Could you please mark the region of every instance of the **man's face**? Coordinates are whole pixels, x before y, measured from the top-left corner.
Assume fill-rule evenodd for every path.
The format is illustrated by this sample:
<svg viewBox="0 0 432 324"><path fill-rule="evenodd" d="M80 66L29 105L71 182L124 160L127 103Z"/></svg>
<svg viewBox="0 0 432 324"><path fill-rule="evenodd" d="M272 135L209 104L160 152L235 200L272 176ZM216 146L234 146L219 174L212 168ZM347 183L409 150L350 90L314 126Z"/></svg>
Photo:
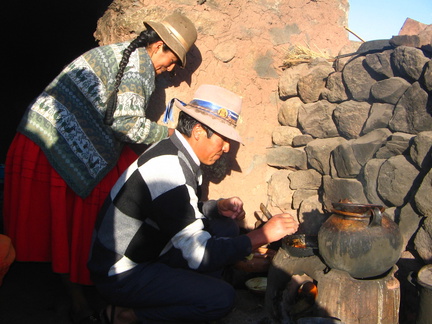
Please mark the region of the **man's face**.
<svg viewBox="0 0 432 324"><path fill-rule="evenodd" d="M213 134L209 139L205 130L201 128L202 132L195 152L197 155L201 163L208 165L212 165L221 157L223 153L229 152L230 146L230 140L224 137L217 133L213 133Z"/></svg>

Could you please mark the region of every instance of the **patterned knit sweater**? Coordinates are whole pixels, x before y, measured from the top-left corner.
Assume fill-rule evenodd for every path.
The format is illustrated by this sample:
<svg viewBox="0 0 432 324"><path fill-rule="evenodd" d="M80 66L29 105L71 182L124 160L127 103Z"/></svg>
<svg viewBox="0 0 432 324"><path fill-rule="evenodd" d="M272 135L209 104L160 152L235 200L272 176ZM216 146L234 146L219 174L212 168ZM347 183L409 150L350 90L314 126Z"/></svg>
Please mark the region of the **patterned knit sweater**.
<svg viewBox="0 0 432 324"><path fill-rule="evenodd" d="M123 142L150 144L167 137L168 131L166 127L150 121L145 115L149 99L155 88L155 72L150 58L145 48L139 48L132 53L119 89L117 108L114 115L115 120L112 126L106 126L103 121L107 98L113 89L116 75L123 51L130 43L124 42L95 48L83 54L71 63L58 75L29 107L20 124L18 130L40 146L53 167L73 190L81 197L86 197L108 172L116 165L123 146Z"/></svg>
<svg viewBox="0 0 432 324"><path fill-rule="evenodd" d="M185 139L177 131L170 138L157 143L140 156L124 173L113 188L102 210L96 223L92 249L88 264L90 271L98 276L107 277L124 272L143 262L152 262L172 248L179 249L189 268L200 271L214 271L228 264L241 259L251 253L251 241L246 235L230 238L212 237L206 229L206 222L213 217L225 217L218 214L216 201L212 200L201 203L198 198L199 186L201 175L198 159Z"/></svg>

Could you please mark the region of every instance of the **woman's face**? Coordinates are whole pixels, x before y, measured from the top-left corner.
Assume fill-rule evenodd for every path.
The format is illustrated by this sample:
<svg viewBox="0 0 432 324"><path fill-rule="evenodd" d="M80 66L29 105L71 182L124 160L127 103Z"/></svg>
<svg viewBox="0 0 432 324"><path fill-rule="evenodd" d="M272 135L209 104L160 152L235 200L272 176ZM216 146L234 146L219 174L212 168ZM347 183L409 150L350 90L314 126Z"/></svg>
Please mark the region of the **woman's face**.
<svg viewBox="0 0 432 324"><path fill-rule="evenodd" d="M178 61L178 57L170 50L164 50L164 44L162 41L158 41L158 42L151 44L147 49L152 61L155 71L156 75L159 75L166 71L171 72L174 68Z"/></svg>

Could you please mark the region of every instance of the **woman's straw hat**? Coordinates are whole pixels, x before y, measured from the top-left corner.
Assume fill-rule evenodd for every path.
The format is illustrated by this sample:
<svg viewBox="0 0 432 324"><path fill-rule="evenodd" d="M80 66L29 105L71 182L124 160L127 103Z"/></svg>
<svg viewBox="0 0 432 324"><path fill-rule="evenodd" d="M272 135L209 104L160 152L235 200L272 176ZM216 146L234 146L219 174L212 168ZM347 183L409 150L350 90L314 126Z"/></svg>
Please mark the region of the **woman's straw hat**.
<svg viewBox="0 0 432 324"><path fill-rule="evenodd" d="M197 32L193 23L185 16L177 13L175 13L167 17L161 22L147 21L143 22L146 27L150 26L160 36L162 40L179 58L183 67L186 65L186 54L197 39Z"/></svg>
<svg viewBox="0 0 432 324"><path fill-rule="evenodd" d="M242 143L242 139L236 129L235 129L240 116L242 100L242 97L224 88L214 85L205 85L200 86L196 91L192 100L187 104L177 99L174 99L177 107L189 115L221 135L237 142Z"/></svg>

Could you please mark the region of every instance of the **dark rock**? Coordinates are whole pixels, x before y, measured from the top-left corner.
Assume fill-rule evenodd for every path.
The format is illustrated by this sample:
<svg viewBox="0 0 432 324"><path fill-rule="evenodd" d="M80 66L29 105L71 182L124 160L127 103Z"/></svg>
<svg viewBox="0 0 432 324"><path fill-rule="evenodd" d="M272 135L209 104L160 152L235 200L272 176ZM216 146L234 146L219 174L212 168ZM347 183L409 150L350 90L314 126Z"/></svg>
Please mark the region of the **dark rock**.
<svg viewBox="0 0 432 324"><path fill-rule="evenodd" d="M294 137L292 142L292 146L295 147L299 147L307 145L307 144L313 140L313 137L310 135L304 134L306 135L302 135Z"/></svg>
<svg viewBox="0 0 432 324"><path fill-rule="evenodd" d="M420 132L414 139L410 149L410 155L416 165L420 169L424 169L432 167L432 131L426 131L424 132Z"/></svg>
<svg viewBox="0 0 432 324"><path fill-rule="evenodd" d="M391 131L386 128L379 128L369 132L369 133L354 140L350 141L354 155L359 164L363 166L371 159L372 159L377 151L384 145L385 145L390 135L392 134Z"/></svg>
<svg viewBox="0 0 432 324"><path fill-rule="evenodd" d="M362 182L364 189L365 194L369 203L374 204L382 205L383 207L387 205L382 201L377 192L377 180L379 172L381 165L387 160L381 159L370 159L363 167L359 175L358 179Z"/></svg>
<svg viewBox="0 0 432 324"><path fill-rule="evenodd" d="M394 74L391 65L391 55L393 51L394 50L387 50L380 53L368 54L366 56L364 61L365 65L369 67L369 69L374 71L376 74L389 78L394 76Z"/></svg>
<svg viewBox="0 0 432 324"><path fill-rule="evenodd" d="M307 169L307 157L305 151L300 149L284 146L279 147L271 148L267 150L267 164L274 167L281 168L290 169L288 168L297 169Z"/></svg>
<svg viewBox="0 0 432 324"><path fill-rule="evenodd" d="M328 216L323 212L322 205L318 195L314 195L307 198L302 201L299 207L298 212L298 218L300 223L299 230L302 233L313 235L317 235L319 230L323 223L327 220Z"/></svg>
<svg viewBox="0 0 432 324"><path fill-rule="evenodd" d="M361 54L365 54L373 52L380 52L387 49L391 49L393 47L390 43L389 39L381 39L377 40L367 41L361 44L357 51L357 53Z"/></svg>
<svg viewBox="0 0 432 324"><path fill-rule="evenodd" d="M291 209L292 202L292 198L294 191L289 188L290 179L289 181L288 176L293 170L278 170L273 173L268 183L268 191L269 201L272 206L276 206L282 208Z"/></svg>
<svg viewBox="0 0 432 324"><path fill-rule="evenodd" d="M342 199L348 199L354 203L367 204L367 199L363 192L363 188L362 183L355 179L332 178L326 174L323 178L323 187L324 191L323 198L324 207L329 213L332 209L332 202L338 202Z"/></svg>
<svg viewBox="0 0 432 324"><path fill-rule="evenodd" d="M414 135L410 134L402 133L395 133L390 136L388 141L386 142L384 146L379 149L376 153L375 157L379 159L387 159L393 156L405 154L405 155L409 155L409 149Z"/></svg>
<svg viewBox="0 0 432 324"><path fill-rule="evenodd" d="M431 197L432 187L432 170L430 170L422 180L420 185L415 195L414 199L416 206L417 210L423 215L432 218L432 201ZM432 230L428 233L432 234Z"/></svg>
<svg viewBox="0 0 432 324"><path fill-rule="evenodd" d="M285 99L299 95L298 94L297 85L300 77L308 70L308 64L298 64L283 71L279 79L278 88L280 98Z"/></svg>
<svg viewBox="0 0 432 324"><path fill-rule="evenodd" d="M299 112L298 116L299 120L299 124L301 127L303 132L312 136L316 138L322 138L335 137L339 135L338 131L332 117L336 105L328 102L328 101L321 100L315 103L304 104L299 108Z"/></svg>
<svg viewBox="0 0 432 324"><path fill-rule="evenodd" d="M351 145L351 141L347 141L349 142L343 143L335 148L332 153L332 158L338 177L343 178L355 178L360 173L361 167L357 160L355 156Z"/></svg>
<svg viewBox="0 0 432 324"><path fill-rule="evenodd" d="M406 79L411 82L419 80L422 74L426 64L429 60L420 49L404 46L398 46L393 52L392 56L392 60L394 68L395 76L400 76Z"/></svg>
<svg viewBox="0 0 432 324"><path fill-rule="evenodd" d="M295 191L292 198L292 207L295 209L299 209L302 202L306 199L310 197L315 197L316 195L317 199L319 199L318 190L306 189L297 189L299 190L295 190Z"/></svg>
<svg viewBox="0 0 432 324"><path fill-rule="evenodd" d="M369 113L371 106L368 102L359 102L351 100L337 105L333 113L334 121L337 127L339 134L345 138L350 139L354 138L358 138L361 134L365 123L368 118Z"/></svg>
<svg viewBox="0 0 432 324"><path fill-rule="evenodd" d="M290 146L292 145L292 141L295 136L301 135L301 131L296 127L286 126L279 126L275 127L272 133L272 139L273 143L277 145L286 146L286 145Z"/></svg>
<svg viewBox="0 0 432 324"><path fill-rule="evenodd" d="M357 101L368 101L370 97L370 89L376 81L371 75L364 67L363 61L365 57L363 56L359 56L346 64L342 72L343 80L347 88L347 92L348 92L351 98Z"/></svg>
<svg viewBox="0 0 432 324"><path fill-rule="evenodd" d="M308 73L300 77L297 87L299 96L304 103L310 103L315 102L319 100L322 92L324 91L328 75L334 71L331 65L326 61L317 61L313 67L310 63L309 66L311 67Z"/></svg>
<svg viewBox="0 0 432 324"><path fill-rule="evenodd" d="M396 35L398 36L393 36L390 41L390 42L394 47L401 46L405 46L419 48L422 46L421 41L419 35Z"/></svg>
<svg viewBox="0 0 432 324"><path fill-rule="evenodd" d="M322 93L322 98L330 102L335 103L339 103L348 100L348 96L343 81L341 72L334 72L329 75L327 79L326 88Z"/></svg>
<svg viewBox="0 0 432 324"><path fill-rule="evenodd" d="M427 91L431 92L432 90L432 60L429 60L428 64L427 62L426 64L422 82Z"/></svg>
<svg viewBox="0 0 432 324"><path fill-rule="evenodd" d="M281 125L286 126L290 126L297 127L298 125L298 112L300 105L301 107L302 101L297 97L292 97L282 102L278 113L278 120Z"/></svg>
<svg viewBox="0 0 432 324"><path fill-rule="evenodd" d="M371 94L374 99L379 102L389 103L392 104L396 104L405 91L409 88L411 84L403 78L399 77L392 77L387 79L376 82L371 88Z"/></svg>
<svg viewBox="0 0 432 324"><path fill-rule="evenodd" d="M394 105L386 103L373 103L371 108L369 114L368 118L364 126L363 131L364 134L368 133L378 128L387 128L390 120L392 118L394 107Z"/></svg>
<svg viewBox="0 0 432 324"><path fill-rule="evenodd" d="M431 25L423 25L424 26L417 28L418 32L407 35L401 35L395 36L389 41L395 46L406 46L415 47L430 52L432 43L432 29Z"/></svg>
<svg viewBox="0 0 432 324"><path fill-rule="evenodd" d="M290 180L290 189L314 189L316 190L320 188L322 181L322 177L320 173L313 169L306 170L301 170L289 174L288 177Z"/></svg>
<svg viewBox="0 0 432 324"><path fill-rule="evenodd" d="M399 227L404 241L404 246L408 245L408 243L412 237L418 229L422 219L422 217L415 211L410 203L408 203L400 209L395 218L395 220Z"/></svg>
<svg viewBox="0 0 432 324"><path fill-rule="evenodd" d="M395 108L393 116L389 123L390 130L414 134L424 131L432 130L432 107L428 103L428 96L427 92L423 90L418 82L415 82L411 87L407 89L399 101Z"/></svg>
<svg viewBox="0 0 432 324"><path fill-rule="evenodd" d="M305 148L305 151L307 155L308 164L317 171L322 174L330 174L330 160L331 152L339 145L347 141L341 137L336 137L334 138L316 139L307 144Z"/></svg>
<svg viewBox="0 0 432 324"><path fill-rule="evenodd" d="M423 222L423 226L420 226L414 240L415 247L418 253L427 265L428 264L432 263L432 217L426 217Z"/></svg>
<svg viewBox="0 0 432 324"><path fill-rule="evenodd" d="M407 201L415 179L419 173L418 169L403 155L399 155L387 159L382 165L379 171L377 192L384 202L389 206L394 206L399 207L404 205Z"/></svg>

